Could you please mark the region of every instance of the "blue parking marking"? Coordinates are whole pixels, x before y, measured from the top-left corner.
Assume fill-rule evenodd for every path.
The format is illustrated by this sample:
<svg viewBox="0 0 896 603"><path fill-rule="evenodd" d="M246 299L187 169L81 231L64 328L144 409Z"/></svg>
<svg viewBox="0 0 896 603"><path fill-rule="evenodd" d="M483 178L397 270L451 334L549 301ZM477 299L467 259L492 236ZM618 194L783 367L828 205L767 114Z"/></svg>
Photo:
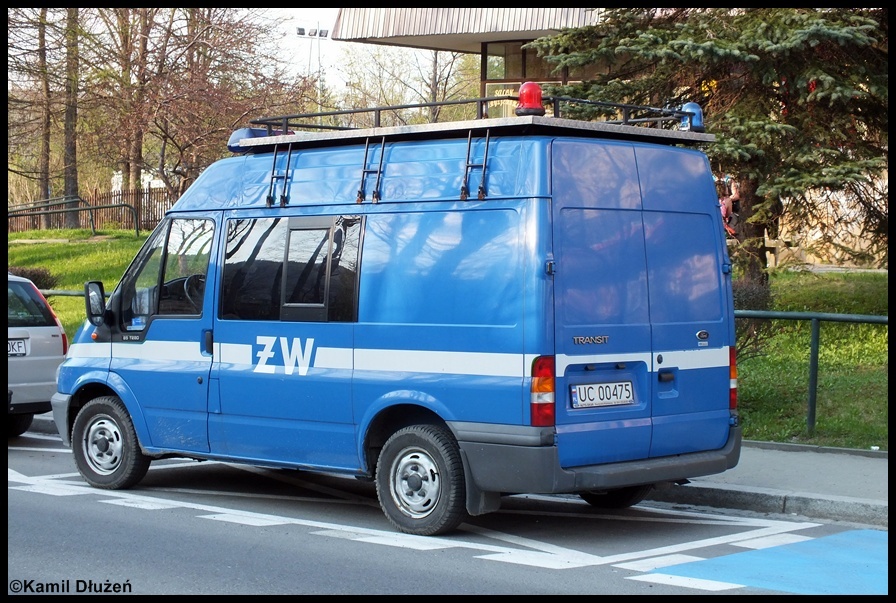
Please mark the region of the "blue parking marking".
<svg viewBox="0 0 896 603"><path fill-rule="evenodd" d="M795 594L814 595L852 594L859 595L888 595L888 532L873 530L852 530L833 535L780 546L729 555L662 568L662 573L675 576L735 583L750 587Z"/></svg>

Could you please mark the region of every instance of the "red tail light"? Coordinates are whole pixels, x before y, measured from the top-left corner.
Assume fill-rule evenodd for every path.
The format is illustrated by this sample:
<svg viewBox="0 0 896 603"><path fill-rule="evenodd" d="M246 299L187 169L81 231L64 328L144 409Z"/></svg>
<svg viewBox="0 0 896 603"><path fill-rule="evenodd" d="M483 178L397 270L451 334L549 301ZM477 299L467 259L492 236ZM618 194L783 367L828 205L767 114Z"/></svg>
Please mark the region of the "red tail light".
<svg viewBox="0 0 896 603"><path fill-rule="evenodd" d="M530 412L531 418L530 422L532 426L555 426L555 360L553 356L540 356L533 361L532 368L532 375L530 391Z"/></svg>
<svg viewBox="0 0 896 603"><path fill-rule="evenodd" d="M732 346L729 350L729 377L730 381L729 390L729 408L732 412L737 410L737 375L736 352L736 348Z"/></svg>

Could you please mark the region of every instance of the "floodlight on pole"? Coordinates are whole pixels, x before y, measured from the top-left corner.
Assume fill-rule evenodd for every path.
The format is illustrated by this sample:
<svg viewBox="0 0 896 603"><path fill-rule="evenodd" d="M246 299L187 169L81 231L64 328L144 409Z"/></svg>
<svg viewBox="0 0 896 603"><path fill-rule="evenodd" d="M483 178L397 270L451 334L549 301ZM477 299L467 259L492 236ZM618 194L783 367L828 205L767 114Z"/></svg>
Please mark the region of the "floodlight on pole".
<svg viewBox="0 0 896 603"><path fill-rule="evenodd" d="M322 75L321 52L320 44L322 38L328 38L328 30L319 28L319 22L316 28L296 27L297 36L311 38L312 41L309 50L309 58L308 71L311 72L314 40L317 39L318 61L317 77L318 79L317 101L319 110L322 110Z"/></svg>

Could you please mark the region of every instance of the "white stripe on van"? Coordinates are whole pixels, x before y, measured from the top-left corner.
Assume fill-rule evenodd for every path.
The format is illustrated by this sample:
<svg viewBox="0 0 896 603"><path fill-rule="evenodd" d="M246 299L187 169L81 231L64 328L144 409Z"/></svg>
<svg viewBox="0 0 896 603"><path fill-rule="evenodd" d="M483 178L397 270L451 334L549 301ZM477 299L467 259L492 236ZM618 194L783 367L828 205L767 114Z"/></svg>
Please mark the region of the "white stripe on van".
<svg viewBox="0 0 896 603"><path fill-rule="evenodd" d="M243 344L217 343L214 344L215 357L222 363L243 365L252 364L252 347L248 345Z"/></svg>
<svg viewBox="0 0 896 603"><path fill-rule="evenodd" d="M662 355L663 359L662 364L657 363L654 369L658 369L670 366L685 370L692 369L706 368L729 367L730 359L729 347L718 348L691 350L667 351L656 353L653 356Z"/></svg>
<svg viewBox="0 0 896 603"><path fill-rule="evenodd" d="M355 370L425 373L436 374L442 373L484 376L523 377L528 371L527 355L516 354L406 350L355 349Z"/></svg>
<svg viewBox="0 0 896 603"><path fill-rule="evenodd" d="M402 372L436 374L455 374L476 376L525 377L535 355L411 350L362 349L318 347L314 349L313 368L340 369L351 369L384 372ZM208 357L201 354L200 346L197 342L145 341L141 343L114 343L112 352L115 357L125 359L151 360L208 361ZM253 365L259 360L253 355L253 345L228 343L215 343L214 350L216 357L224 364ZM82 357L100 356L104 357L109 353L106 344L81 344L70 348L73 356ZM274 366L273 362L267 361L268 366Z"/></svg>
<svg viewBox="0 0 896 603"><path fill-rule="evenodd" d="M179 361L190 362L210 362L210 358L202 354L200 342L166 341L146 340L139 344L127 343L112 343L112 357L143 360Z"/></svg>
<svg viewBox="0 0 896 603"><path fill-rule="evenodd" d="M341 369L352 369L352 350L347 348L332 348L322 347L316 349L313 365L314 368Z"/></svg>
<svg viewBox="0 0 896 603"><path fill-rule="evenodd" d="M316 368L337 369L352 369L352 349L340 348L319 347L315 349L314 361L312 366ZM215 343L215 355L222 363L248 365L255 363L254 362L252 345L227 343Z"/></svg>
<svg viewBox="0 0 896 603"><path fill-rule="evenodd" d="M532 362L537 355L411 350L359 349L321 347L315 349L313 368L338 369L352 369L374 371L512 377L527 377ZM642 353L603 355L556 355L557 376L563 376L570 365L615 362L644 362L653 370L658 367L675 367L683 370L729 366L729 347L700 350L663 351L653 355ZM117 358L199 362L209 360L201 352L198 342L145 341L141 343L112 343L112 355ZM246 365L254 364L253 346L245 344L215 343L215 355L223 363ZM90 344L75 344L69 347L68 358L108 357L109 351L108 344L94 343ZM651 359L660 354L664 357L662 364L653 364Z"/></svg>
<svg viewBox="0 0 896 603"><path fill-rule="evenodd" d="M109 344L97 343L83 343L79 344L71 344L66 356L68 358L108 358L111 352Z"/></svg>
<svg viewBox="0 0 896 603"><path fill-rule="evenodd" d="M650 366L651 361L651 357L649 353L632 353L628 354L594 354L572 355L559 354L555 356L556 372L557 377L565 375L567 368L572 365L627 362L641 362Z"/></svg>
<svg viewBox="0 0 896 603"><path fill-rule="evenodd" d="M729 366L729 347L725 347L693 350L680 350L656 352L652 355L647 353L614 354L572 355L557 354L556 359L556 371L558 376L563 376L570 365L627 362L644 362L651 371L669 367L685 370L706 368L725 367ZM652 361L658 356L662 356L662 363Z"/></svg>

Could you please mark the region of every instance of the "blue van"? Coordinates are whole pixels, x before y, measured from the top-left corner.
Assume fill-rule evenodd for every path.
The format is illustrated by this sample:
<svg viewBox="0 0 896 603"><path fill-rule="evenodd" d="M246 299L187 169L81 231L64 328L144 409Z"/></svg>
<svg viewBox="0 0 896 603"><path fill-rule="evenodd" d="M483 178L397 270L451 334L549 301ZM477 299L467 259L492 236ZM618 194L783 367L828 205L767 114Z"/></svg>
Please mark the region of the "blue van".
<svg viewBox="0 0 896 603"><path fill-rule="evenodd" d="M55 423L83 478L95 488L125 489L141 481L153 459L173 456L334 473L374 481L381 508L395 530L433 536L454 530L464 519L497 510L506 494L575 493L596 507L626 507L642 501L654 486L726 471L739 461L741 437L737 414L735 332L730 263L710 165L698 146L715 138L703 132L700 112L620 106L621 119L597 122L561 118L564 99L547 99L554 115L544 116L539 92L537 107L518 105L516 117L482 118L491 99L476 99L477 120L355 129L307 129L303 115L260 119L231 136L232 156L211 164L165 215L108 298L100 282L85 284L87 318L69 349L52 402Z"/></svg>

